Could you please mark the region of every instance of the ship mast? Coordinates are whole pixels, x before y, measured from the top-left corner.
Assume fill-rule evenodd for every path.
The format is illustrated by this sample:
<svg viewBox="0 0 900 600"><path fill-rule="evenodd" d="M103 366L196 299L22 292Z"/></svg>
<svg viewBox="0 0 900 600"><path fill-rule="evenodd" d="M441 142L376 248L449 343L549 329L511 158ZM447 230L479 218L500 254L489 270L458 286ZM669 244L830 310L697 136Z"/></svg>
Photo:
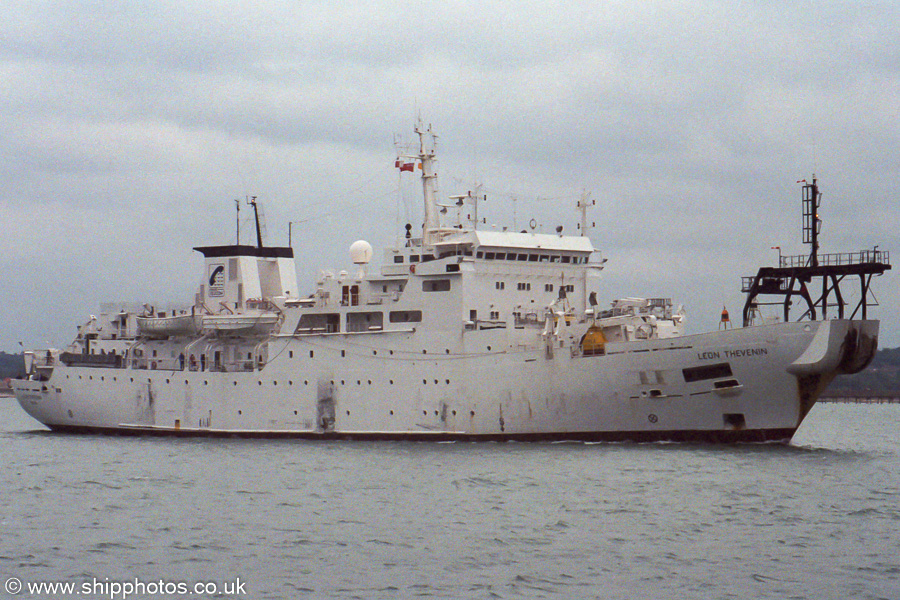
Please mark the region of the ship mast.
<svg viewBox="0 0 900 600"><path fill-rule="evenodd" d="M257 204L257 197L252 195L247 201L248 204L252 206L254 211L257 239L258 248L263 248L262 234L261 230L259 210Z"/></svg>
<svg viewBox="0 0 900 600"><path fill-rule="evenodd" d="M426 130L420 118L415 130L420 139L420 145L418 158L422 172L421 176L423 187L424 209L423 238L423 245L431 245L438 240L437 231L440 227L436 198L437 176L434 169L436 135L432 132L430 124ZM426 143L426 136L431 138L430 143Z"/></svg>
<svg viewBox="0 0 900 600"><path fill-rule="evenodd" d="M813 173L812 183L808 183L804 180L802 199L803 213L803 243L811 244L811 250L808 263L808 266L815 267L819 267L818 252L819 248L818 235L821 224L818 214L821 195L818 190L817 179Z"/></svg>

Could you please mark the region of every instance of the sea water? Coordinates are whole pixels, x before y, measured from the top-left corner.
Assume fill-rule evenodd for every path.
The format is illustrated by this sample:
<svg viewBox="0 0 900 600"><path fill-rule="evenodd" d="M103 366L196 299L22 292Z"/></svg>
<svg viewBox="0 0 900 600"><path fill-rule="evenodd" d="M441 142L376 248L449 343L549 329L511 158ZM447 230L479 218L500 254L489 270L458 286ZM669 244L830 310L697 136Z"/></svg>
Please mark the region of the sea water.
<svg viewBox="0 0 900 600"><path fill-rule="evenodd" d="M817 404L790 445L335 442L54 435L23 413L13 399L0 398L0 450L3 468L0 486L0 576L6 597L27 598L513 598L796 598L801 599L900 598L900 405ZM43 594L35 585L62 583L76 587Z"/></svg>

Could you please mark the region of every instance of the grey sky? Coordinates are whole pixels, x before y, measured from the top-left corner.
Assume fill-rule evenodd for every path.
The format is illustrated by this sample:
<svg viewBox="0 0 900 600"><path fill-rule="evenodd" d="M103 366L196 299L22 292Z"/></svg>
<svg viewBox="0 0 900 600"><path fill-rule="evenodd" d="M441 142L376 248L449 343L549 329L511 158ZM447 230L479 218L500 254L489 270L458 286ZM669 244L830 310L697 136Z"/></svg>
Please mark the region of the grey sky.
<svg viewBox="0 0 900 600"><path fill-rule="evenodd" d="M0 217L6 226L0 247L0 349L66 344L77 326L105 300L191 301L202 262L191 246L234 241L233 199L255 194L265 203L271 243L286 244L287 222L304 220L294 235L301 281L310 283L320 268L347 268L349 243L365 237L379 250L394 240L408 216L419 224L422 209L410 176L398 187L392 136L409 137L418 111L440 134L440 192L443 197L482 182L490 197L480 210L490 224L522 227L532 216L549 232L559 223L574 231L576 198L586 189L595 200L593 241L608 260L600 295L604 302L627 295L670 295L687 308L691 333L715 327L723 303L736 316L741 308L740 279L778 256L769 248L779 244L786 254L801 254L799 180L817 173L823 190L823 252L851 251L875 246L900 253L900 216L894 190L898 167L900 75L900 8L893 2L757 2L453 3L212 2L6 1L0 29L0 174ZM900 293L891 273L875 283L883 346L900 346Z"/></svg>

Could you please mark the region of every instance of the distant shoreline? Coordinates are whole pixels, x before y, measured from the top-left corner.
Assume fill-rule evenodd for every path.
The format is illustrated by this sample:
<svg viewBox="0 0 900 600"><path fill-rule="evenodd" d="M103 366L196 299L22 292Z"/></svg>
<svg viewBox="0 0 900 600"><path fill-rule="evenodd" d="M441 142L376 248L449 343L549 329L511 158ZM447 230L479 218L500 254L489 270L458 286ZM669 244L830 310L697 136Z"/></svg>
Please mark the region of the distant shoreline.
<svg viewBox="0 0 900 600"><path fill-rule="evenodd" d="M896 396L882 395L852 396L843 396L832 396L819 398L818 402L829 403L846 403L869 404L900 404L900 397Z"/></svg>

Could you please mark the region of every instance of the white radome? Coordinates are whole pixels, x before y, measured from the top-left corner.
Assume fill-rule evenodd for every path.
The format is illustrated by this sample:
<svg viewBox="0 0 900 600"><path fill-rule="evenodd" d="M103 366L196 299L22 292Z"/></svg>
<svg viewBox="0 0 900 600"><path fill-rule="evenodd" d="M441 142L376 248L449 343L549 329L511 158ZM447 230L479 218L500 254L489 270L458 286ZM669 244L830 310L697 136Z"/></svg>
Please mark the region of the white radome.
<svg viewBox="0 0 900 600"><path fill-rule="evenodd" d="M371 261L373 254L373 248L367 241L361 240L356 240L350 247L350 252L351 260L354 264L359 265L367 264Z"/></svg>

